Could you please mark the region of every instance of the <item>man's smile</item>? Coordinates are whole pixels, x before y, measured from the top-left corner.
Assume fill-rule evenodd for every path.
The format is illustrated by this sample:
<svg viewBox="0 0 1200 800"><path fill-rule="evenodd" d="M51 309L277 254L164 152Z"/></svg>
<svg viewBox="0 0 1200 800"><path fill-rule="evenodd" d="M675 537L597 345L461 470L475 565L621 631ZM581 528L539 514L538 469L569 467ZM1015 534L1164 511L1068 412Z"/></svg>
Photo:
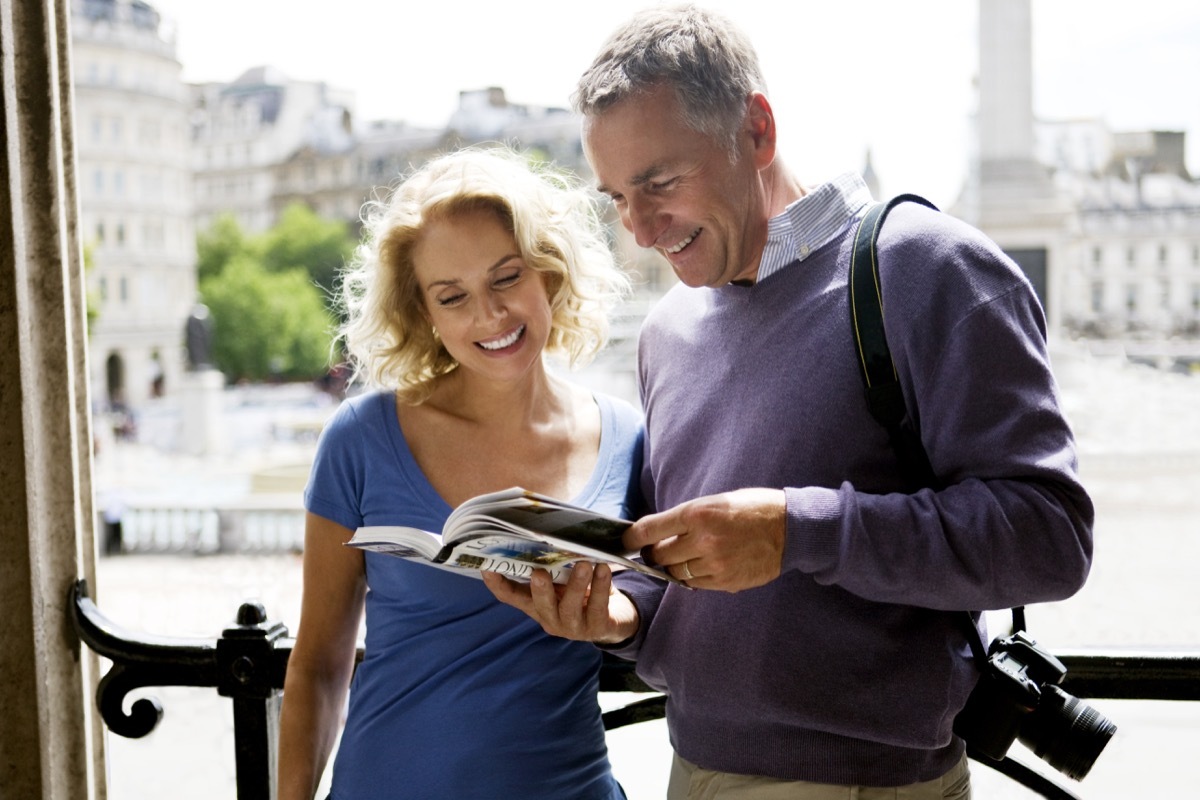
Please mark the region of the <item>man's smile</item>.
<svg viewBox="0 0 1200 800"><path fill-rule="evenodd" d="M698 236L702 229L703 228L698 228L682 240L670 247L663 248L665 253L672 255L679 253L690 244Z"/></svg>

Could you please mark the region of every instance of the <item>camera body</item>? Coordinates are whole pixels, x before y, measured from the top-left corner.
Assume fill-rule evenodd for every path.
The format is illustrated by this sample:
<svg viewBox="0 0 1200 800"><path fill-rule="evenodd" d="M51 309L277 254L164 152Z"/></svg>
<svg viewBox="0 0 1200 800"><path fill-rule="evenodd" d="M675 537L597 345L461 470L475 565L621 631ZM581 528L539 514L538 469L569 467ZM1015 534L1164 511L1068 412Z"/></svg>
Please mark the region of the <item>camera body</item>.
<svg viewBox="0 0 1200 800"><path fill-rule="evenodd" d="M965 740L972 751L994 761L1003 760L1014 741L1018 739L1049 764L1075 780L1083 779L1116 730L1115 725L1088 705L1058 687L1068 671L1057 658L1042 648L1022 630L1010 636L996 639L989 649L989 656L976 686L954 724L955 733Z"/></svg>

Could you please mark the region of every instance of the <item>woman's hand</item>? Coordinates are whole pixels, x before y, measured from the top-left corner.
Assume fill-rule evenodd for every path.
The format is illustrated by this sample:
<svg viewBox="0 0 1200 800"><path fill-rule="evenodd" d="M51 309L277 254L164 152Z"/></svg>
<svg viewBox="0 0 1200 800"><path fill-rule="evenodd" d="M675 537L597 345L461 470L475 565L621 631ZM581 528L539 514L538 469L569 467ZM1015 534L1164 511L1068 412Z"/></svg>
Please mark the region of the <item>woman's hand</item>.
<svg viewBox="0 0 1200 800"><path fill-rule="evenodd" d="M484 583L500 601L519 609L539 623L547 633L564 638L607 644L619 643L634 636L638 631L639 617L637 609L629 597L613 587L611 569L606 565L580 561L575 565L565 585L555 585L546 570L536 570L528 584L514 582L497 573L483 572Z"/></svg>

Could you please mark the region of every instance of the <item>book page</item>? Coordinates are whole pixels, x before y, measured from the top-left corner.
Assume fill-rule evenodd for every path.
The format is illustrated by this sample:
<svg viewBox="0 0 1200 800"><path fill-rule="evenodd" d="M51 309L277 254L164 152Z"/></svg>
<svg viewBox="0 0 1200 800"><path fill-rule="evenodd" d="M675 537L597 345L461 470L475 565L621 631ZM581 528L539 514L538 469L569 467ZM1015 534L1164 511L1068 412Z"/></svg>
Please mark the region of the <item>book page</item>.
<svg viewBox="0 0 1200 800"><path fill-rule="evenodd" d="M461 545L457 548L445 550L446 561L414 551L408 544L385 541L375 541L347 542L351 546L376 553L403 558L419 564L449 571L463 576L481 579L483 571L498 572L515 581L528 583L534 569L546 569L556 583L565 583L570 575L572 564L558 559L525 558L519 549L510 546L521 541L506 537L503 541L503 546L492 548L485 543L480 546ZM530 546L543 547L536 543L530 542ZM577 556L571 556L571 560L577 560Z"/></svg>
<svg viewBox="0 0 1200 800"><path fill-rule="evenodd" d="M561 540L593 551L617 555L630 555L622 541L623 534L631 526L630 522L601 516L591 512L559 508L538 504L534 505L497 509L490 512L490 516L517 530L527 530L546 540Z"/></svg>
<svg viewBox="0 0 1200 800"><path fill-rule="evenodd" d="M580 556L551 549L537 542L522 540L503 535L487 535L460 543L442 553L445 560L439 562L447 566L473 570L498 572L513 580L524 582L529 581L535 568L548 571L555 583L565 583L569 576L574 562L580 560Z"/></svg>
<svg viewBox="0 0 1200 800"><path fill-rule="evenodd" d="M544 541L548 537L584 547L590 551L619 555L632 555L622 544L622 536L632 523L517 488L473 498L451 514L444 528L447 545L491 526L494 530L510 530L518 533L531 532Z"/></svg>
<svg viewBox="0 0 1200 800"><path fill-rule="evenodd" d="M414 528L401 526L365 526L358 528L346 545L401 556L415 556L432 561L443 547L440 535Z"/></svg>
<svg viewBox="0 0 1200 800"><path fill-rule="evenodd" d="M615 570L630 569L673 582L678 582L667 573L624 556L598 550L526 531L508 533L498 528L496 521L480 521L477 529L468 528L456 542L447 546L437 560L449 563L470 564L487 561L501 566L480 566L479 568L493 571L519 573L519 579L527 580L533 569L540 568L550 571L558 583L557 570L561 568L569 572L575 562L584 561L609 564Z"/></svg>

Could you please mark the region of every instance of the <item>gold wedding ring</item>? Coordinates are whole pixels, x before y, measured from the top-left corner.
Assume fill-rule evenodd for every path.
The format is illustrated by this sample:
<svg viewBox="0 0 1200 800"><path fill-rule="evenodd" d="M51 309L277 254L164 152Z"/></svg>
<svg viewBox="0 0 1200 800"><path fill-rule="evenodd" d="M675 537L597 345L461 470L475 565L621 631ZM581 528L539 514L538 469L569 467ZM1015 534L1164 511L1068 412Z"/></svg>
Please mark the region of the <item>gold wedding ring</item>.
<svg viewBox="0 0 1200 800"><path fill-rule="evenodd" d="M683 574L683 580L688 581L693 580L695 576L692 573L689 566L689 562L685 561L682 566Z"/></svg>

